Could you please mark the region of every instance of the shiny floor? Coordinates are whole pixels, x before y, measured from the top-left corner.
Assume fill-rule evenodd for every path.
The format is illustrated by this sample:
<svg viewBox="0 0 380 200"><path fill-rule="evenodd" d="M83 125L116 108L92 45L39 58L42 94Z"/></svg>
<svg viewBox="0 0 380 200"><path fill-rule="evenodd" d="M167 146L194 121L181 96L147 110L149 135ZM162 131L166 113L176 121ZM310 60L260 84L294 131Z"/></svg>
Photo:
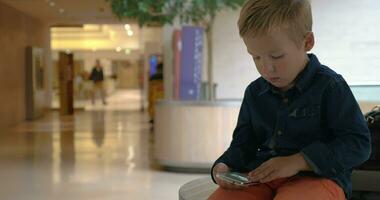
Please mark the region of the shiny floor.
<svg viewBox="0 0 380 200"><path fill-rule="evenodd" d="M0 200L59 200L63 199L76 200L145 200L152 199L173 200L178 199L178 190L181 185L195 178L208 176L205 174L195 174L167 172L154 162L154 133L150 132L150 126L147 114L139 111L140 107L139 95L134 91L118 91L109 98L107 106L90 106L84 111L79 111L73 116L59 116L58 112L51 112L43 118L36 121L23 123L9 130L0 132Z"/></svg>

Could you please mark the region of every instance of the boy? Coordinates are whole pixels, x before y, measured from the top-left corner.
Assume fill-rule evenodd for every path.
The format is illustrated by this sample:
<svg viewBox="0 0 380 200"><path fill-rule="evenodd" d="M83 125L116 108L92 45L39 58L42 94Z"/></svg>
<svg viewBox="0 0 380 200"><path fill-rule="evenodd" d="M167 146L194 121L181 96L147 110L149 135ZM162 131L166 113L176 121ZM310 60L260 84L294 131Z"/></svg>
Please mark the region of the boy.
<svg viewBox="0 0 380 200"><path fill-rule="evenodd" d="M343 77L324 65L320 64L316 56L312 54L306 54L314 47L314 38L312 30L312 17L310 3L306 0L248 0L242 9L238 23L240 35L245 43L248 52L253 58L257 69L261 76L247 87L244 96L236 127L230 147L216 161L212 169L212 179L220 186L208 199L273 200L342 200L350 198L352 189L351 182L352 168L359 165L368 159L371 147L369 130L358 105ZM235 171L248 174L249 180L260 183L250 186L239 186L228 183L218 178L216 174L228 171Z"/></svg>

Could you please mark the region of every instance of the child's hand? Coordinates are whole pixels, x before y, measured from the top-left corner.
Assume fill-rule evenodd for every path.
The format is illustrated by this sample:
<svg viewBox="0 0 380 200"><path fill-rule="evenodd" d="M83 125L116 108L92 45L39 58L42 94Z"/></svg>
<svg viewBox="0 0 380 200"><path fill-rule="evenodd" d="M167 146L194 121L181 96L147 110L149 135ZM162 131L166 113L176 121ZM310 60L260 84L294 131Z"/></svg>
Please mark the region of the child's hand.
<svg viewBox="0 0 380 200"><path fill-rule="evenodd" d="M249 173L248 175L251 181L258 181L262 183L270 182L271 181L280 178L290 177L297 174L300 170L310 170L310 168L305 160L301 154L298 153L293 155L284 157L276 157L269 160L265 162L260 166L254 170Z"/></svg>
<svg viewBox="0 0 380 200"><path fill-rule="evenodd" d="M237 185L224 181L216 176L216 174L221 173L229 172L230 170L230 169L226 164L222 163L218 163L213 169L213 176L215 180L219 186L228 189L240 189L245 187L246 186L241 186Z"/></svg>

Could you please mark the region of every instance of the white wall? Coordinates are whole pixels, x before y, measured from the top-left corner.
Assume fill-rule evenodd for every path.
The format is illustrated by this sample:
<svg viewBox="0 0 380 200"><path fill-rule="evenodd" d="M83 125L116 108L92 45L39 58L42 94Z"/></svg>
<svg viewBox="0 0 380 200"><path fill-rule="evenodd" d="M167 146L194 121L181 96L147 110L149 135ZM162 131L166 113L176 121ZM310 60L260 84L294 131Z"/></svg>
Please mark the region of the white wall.
<svg viewBox="0 0 380 200"><path fill-rule="evenodd" d="M314 13L314 30L316 38L316 45L313 52L317 54L322 62L329 66L344 76L347 81L351 84L376 82L380 83L379 69L380 59L380 12L380 1L376 0L337 0L333 1L329 0L314 0L312 4Z"/></svg>
<svg viewBox="0 0 380 200"><path fill-rule="evenodd" d="M253 80L259 77L259 75L256 70L252 59L248 54L245 46L238 33L237 22L239 15L239 11L222 11L216 18L213 30L213 64L214 82L217 83L216 97L217 99L236 98L242 98L246 86Z"/></svg>
<svg viewBox="0 0 380 200"><path fill-rule="evenodd" d="M316 54L320 58L321 62L329 66L345 77L349 84L380 83L379 67L380 63L380 20L380 12L380 1L376 0L363 0L359 1L355 0L312 0L314 20L314 31L316 39L316 45L312 52ZM240 11L223 11L217 17L215 22L213 39L214 57L214 80L218 85L216 94L218 99L229 98L242 98L245 87L251 82L259 76L255 68L252 60L247 53L244 45L238 34L237 23L238 16Z"/></svg>

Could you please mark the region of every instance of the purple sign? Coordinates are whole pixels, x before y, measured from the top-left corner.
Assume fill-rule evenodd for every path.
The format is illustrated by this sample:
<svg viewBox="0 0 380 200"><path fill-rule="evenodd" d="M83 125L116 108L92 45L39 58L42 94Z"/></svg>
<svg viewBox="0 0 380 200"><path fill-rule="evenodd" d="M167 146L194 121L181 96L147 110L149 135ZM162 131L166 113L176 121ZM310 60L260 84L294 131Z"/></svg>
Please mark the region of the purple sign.
<svg viewBox="0 0 380 200"><path fill-rule="evenodd" d="M190 26L186 26L182 28L182 48L181 61L180 84L180 100L199 100L201 96L201 74L203 58L203 28Z"/></svg>

